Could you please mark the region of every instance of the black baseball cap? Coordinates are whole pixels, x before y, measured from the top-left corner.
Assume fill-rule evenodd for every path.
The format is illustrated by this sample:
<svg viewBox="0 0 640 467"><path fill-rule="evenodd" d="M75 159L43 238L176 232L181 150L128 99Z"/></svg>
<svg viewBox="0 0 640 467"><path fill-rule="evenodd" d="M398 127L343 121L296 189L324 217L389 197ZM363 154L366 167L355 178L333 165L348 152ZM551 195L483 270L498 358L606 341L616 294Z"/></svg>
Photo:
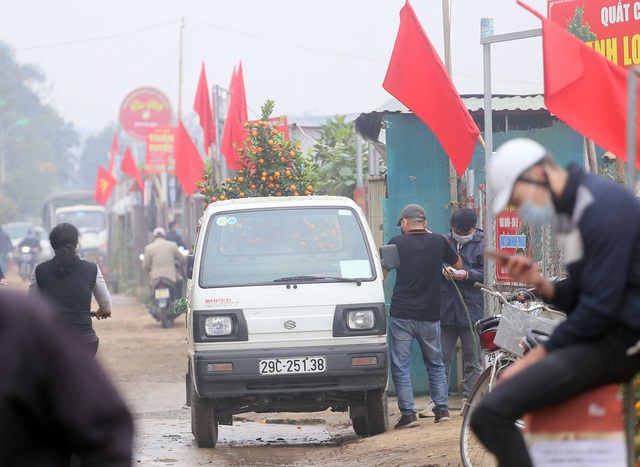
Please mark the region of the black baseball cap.
<svg viewBox="0 0 640 467"><path fill-rule="evenodd" d="M419 218L426 219L426 213L423 207L417 204L409 204L403 208L400 214L400 218L396 226L400 226L402 218Z"/></svg>

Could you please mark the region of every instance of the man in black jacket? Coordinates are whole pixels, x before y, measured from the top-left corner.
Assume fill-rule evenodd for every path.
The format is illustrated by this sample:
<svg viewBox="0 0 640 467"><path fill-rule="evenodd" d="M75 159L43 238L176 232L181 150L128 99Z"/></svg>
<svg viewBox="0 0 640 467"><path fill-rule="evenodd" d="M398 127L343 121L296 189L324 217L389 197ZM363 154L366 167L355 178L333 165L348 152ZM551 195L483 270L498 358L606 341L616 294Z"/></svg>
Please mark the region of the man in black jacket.
<svg viewBox="0 0 640 467"><path fill-rule="evenodd" d="M180 247L185 248L183 249L188 249L182 238L180 234L180 226L178 221L171 221L168 226L169 230L165 237L166 240L174 242Z"/></svg>
<svg viewBox="0 0 640 467"><path fill-rule="evenodd" d="M125 403L86 347L60 319L47 303L36 297L4 291L0 294L0 363L0 466L36 466L40 467L69 465L72 455L84 466L127 467L131 465L133 430L132 417Z"/></svg>
<svg viewBox="0 0 640 467"><path fill-rule="evenodd" d="M539 270L526 256L514 255L502 261L503 265L517 281L535 287L545 300L568 312L568 319L559 325L548 342L535 348L500 374L500 382L482 401L473 413L471 425L480 440L497 456L499 466L532 466L524 440L515 423L525 413L560 403L590 389L610 383L627 381L640 370L640 354L628 355L626 351L640 340L640 204L632 193L620 185L595 175L585 173L577 166L571 165L566 169L560 168L542 146L529 139L514 139L502 145L491 159L487 171L488 183L495 194L494 215L510 204L516 207L523 221L533 226L554 222L568 272L568 278L558 283L551 282L540 275Z"/></svg>

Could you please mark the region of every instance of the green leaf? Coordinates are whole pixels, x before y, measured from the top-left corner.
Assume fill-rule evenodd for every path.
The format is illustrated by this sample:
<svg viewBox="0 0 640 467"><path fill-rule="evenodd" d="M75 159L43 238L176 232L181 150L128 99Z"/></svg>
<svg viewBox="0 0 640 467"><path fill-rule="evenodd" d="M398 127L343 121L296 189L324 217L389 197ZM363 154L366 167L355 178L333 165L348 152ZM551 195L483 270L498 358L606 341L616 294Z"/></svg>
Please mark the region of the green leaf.
<svg viewBox="0 0 640 467"><path fill-rule="evenodd" d="M345 178L350 176L353 175L354 171L349 167L341 167L338 172L341 177Z"/></svg>

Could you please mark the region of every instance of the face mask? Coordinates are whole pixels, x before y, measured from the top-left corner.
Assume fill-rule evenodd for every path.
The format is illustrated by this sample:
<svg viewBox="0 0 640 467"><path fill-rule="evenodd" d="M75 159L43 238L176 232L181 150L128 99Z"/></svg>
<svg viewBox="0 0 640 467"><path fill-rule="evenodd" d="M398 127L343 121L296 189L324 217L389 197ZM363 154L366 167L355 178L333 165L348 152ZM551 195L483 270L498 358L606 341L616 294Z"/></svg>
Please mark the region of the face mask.
<svg viewBox="0 0 640 467"><path fill-rule="evenodd" d="M463 245L467 243L473 239L473 233L469 235L463 236L458 235L452 232L452 236L457 243Z"/></svg>
<svg viewBox="0 0 640 467"><path fill-rule="evenodd" d="M518 207L518 212L523 221L533 226L539 226L547 224L553 221L555 217L555 209L552 203L549 200L545 205L541 206L534 204L531 200L526 200Z"/></svg>

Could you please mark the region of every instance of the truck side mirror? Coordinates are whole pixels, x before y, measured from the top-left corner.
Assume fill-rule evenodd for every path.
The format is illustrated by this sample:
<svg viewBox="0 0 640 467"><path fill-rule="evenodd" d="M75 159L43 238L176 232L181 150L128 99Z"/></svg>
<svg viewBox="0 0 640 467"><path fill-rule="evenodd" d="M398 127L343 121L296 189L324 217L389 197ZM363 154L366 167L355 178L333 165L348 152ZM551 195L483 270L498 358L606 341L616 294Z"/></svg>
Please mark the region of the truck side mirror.
<svg viewBox="0 0 640 467"><path fill-rule="evenodd" d="M381 246L379 250L380 254L382 268L386 270L394 269L400 266L400 261L397 246L393 244Z"/></svg>
<svg viewBox="0 0 640 467"><path fill-rule="evenodd" d="M188 279L192 279L194 258L193 254L190 254L186 256L186 275Z"/></svg>

